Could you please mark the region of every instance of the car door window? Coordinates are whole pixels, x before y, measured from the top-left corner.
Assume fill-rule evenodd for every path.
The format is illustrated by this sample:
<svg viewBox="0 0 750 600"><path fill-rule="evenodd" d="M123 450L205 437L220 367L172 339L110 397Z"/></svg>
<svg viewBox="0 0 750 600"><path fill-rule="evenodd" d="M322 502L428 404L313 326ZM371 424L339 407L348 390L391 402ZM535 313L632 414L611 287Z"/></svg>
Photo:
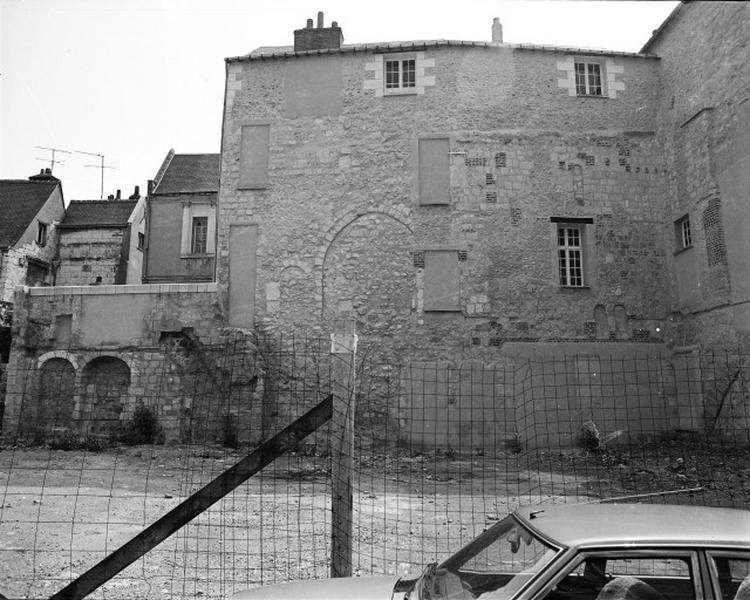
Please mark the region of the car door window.
<svg viewBox="0 0 750 600"><path fill-rule="evenodd" d="M571 565L570 569L554 580L551 588L543 598L547 600L696 600L695 558L689 554L677 556L659 551L651 555L642 552L634 553L587 553Z"/></svg>
<svg viewBox="0 0 750 600"><path fill-rule="evenodd" d="M750 556L736 556L720 553L711 553L710 557L713 563L714 584L720 593L721 600L750 600Z"/></svg>

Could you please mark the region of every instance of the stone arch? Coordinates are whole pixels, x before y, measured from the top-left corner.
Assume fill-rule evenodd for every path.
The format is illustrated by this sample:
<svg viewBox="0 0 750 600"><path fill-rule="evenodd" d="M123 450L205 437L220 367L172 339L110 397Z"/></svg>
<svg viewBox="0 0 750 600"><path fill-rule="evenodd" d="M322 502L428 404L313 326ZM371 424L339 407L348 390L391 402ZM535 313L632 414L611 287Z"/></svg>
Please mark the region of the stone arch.
<svg viewBox="0 0 750 600"><path fill-rule="evenodd" d="M81 417L84 425L89 432L94 433L112 434L118 430L120 425L120 416L128 399L132 371L124 360L110 355L101 355L92 359L84 366L81 377L82 390Z"/></svg>
<svg viewBox="0 0 750 600"><path fill-rule="evenodd" d="M42 424L47 428L67 428L72 427L76 401L76 366L68 357L56 356L49 356L40 366L38 371L39 375L38 400L39 406L37 417L37 423Z"/></svg>
<svg viewBox="0 0 750 600"><path fill-rule="evenodd" d="M358 212L352 219L339 219L340 229L326 236L328 243L321 261L321 313L324 321L336 318L354 318L358 323L359 332L370 335L385 335L406 324L411 311L415 285L412 253L414 245L413 231L399 216L385 211Z"/></svg>
<svg viewBox="0 0 750 600"><path fill-rule="evenodd" d="M41 355L37 360L37 365L39 369L48 361L52 359L58 359L56 358L64 359L70 363L77 372L80 368L79 360L76 355L68 351L62 350L56 350Z"/></svg>

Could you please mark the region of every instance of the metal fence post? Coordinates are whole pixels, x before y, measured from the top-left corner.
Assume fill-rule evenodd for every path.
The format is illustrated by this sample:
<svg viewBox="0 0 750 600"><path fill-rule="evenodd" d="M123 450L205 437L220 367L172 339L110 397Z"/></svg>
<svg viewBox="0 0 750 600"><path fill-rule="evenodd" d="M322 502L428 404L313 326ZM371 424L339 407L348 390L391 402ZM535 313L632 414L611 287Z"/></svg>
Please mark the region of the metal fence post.
<svg viewBox="0 0 750 600"><path fill-rule="evenodd" d="M331 335L333 413L331 423L332 482L331 523L332 528L331 565L331 577L346 577L352 574L353 501L351 476L354 447L354 414L355 410L354 377L357 340L354 323L350 320L339 320L334 323L334 331Z"/></svg>

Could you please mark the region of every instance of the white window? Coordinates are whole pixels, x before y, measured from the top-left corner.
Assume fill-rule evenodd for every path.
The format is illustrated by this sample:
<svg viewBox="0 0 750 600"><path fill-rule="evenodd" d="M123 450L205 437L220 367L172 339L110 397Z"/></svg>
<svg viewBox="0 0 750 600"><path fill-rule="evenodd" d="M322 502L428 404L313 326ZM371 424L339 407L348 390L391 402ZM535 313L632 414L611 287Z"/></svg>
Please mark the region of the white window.
<svg viewBox="0 0 750 600"><path fill-rule="evenodd" d="M39 246L46 246L48 233L48 226L46 223L39 221L38 224L38 228L37 237L36 241Z"/></svg>
<svg viewBox="0 0 750 600"><path fill-rule="evenodd" d="M373 91L375 97L403 95L421 95L425 93L425 89L436 85L435 76L430 73L435 66L435 59L425 57L425 52L414 52L410 53L388 53L375 56L373 61L365 64L365 70L372 73L372 77L365 78L364 89Z"/></svg>
<svg viewBox="0 0 750 600"><path fill-rule="evenodd" d="M416 58L411 58L389 59L385 59L385 84L386 90L413 90L416 86Z"/></svg>
<svg viewBox="0 0 750 600"><path fill-rule="evenodd" d="M216 209L214 205L206 204L185 204L183 208L183 221L181 247L181 255L188 256L215 255L215 219Z"/></svg>
<svg viewBox="0 0 750 600"><path fill-rule="evenodd" d="M577 95L600 96L604 94L602 71L602 64L598 62L590 61L577 60L575 62L575 82Z"/></svg>
<svg viewBox="0 0 750 600"><path fill-rule="evenodd" d="M692 246L692 240L691 227L689 215L686 215L676 221L675 222L675 238L676 248L678 251Z"/></svg>
<svg viewBox="0 0 750 600"><path fill-rule="evenodd" d="M557 226L557 242L559 277L560 285L566 287L584 287L583 250L583 226L570 224L561 224Z"/></svg>

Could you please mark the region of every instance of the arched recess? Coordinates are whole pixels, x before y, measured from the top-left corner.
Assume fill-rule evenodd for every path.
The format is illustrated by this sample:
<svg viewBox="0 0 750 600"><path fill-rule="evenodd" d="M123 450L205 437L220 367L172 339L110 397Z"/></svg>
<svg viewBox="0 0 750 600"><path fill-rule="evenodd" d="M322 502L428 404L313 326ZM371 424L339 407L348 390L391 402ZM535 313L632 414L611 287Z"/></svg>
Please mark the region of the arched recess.
<svg viewBox="0 0 750 600"><path fill-rule="evenodd" d="M352 318L356 320L358 331L364 335L392 335L407 327L412 308L415 286L413 262L414 237L411 228L399 219L385 212L374 211L358 215L348 222L333 236L326 250L323 261L322 284L322 317L325 322L338 318Z"/></svg>
<svg viewBox="0 0 750 600"><path fill-rule="evenodd" d="M42 363L39 369L39 379L38 408L36 417L38 426L57 428L58 427L66 428L72 426L75 400L76 369L70 361L61 357L52 357Z"/></svg>
<svg viewBox="0 0 750 600"><path fill-rule="evenodd" d="M83 394L81 416L84 425L91 433L102 433L109 434L117 431L120 425L120 415L127 400L131 379L131 370L123 360L110 356L100 356L92 360L84 366L82 376Z"/></svg>

